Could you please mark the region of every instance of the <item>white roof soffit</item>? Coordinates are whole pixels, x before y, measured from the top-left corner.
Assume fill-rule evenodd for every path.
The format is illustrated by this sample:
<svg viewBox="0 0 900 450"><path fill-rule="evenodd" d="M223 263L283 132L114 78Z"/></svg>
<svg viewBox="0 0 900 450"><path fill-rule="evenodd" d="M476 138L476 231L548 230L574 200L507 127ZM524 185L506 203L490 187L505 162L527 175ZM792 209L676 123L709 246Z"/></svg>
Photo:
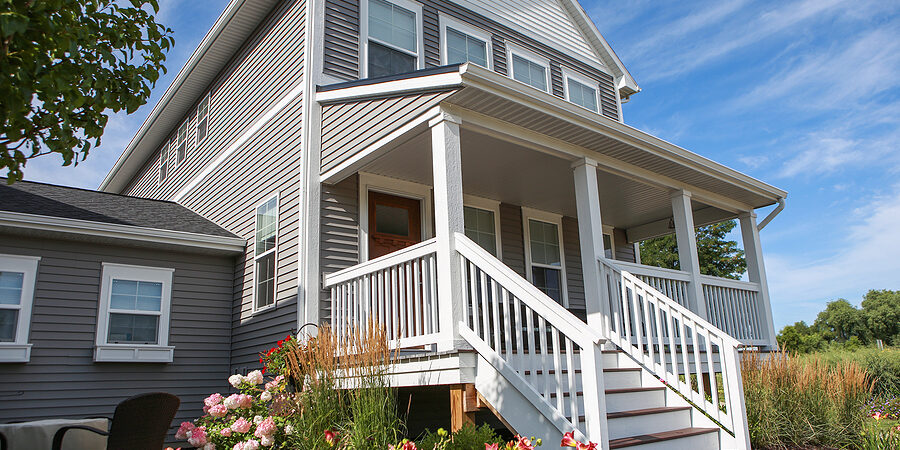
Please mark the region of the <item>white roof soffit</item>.
<svg viewBox="0 0 900 450"><path fill-rule="evenodd" d="M460 68L463 85L494 94L505 99L549 115L559 116L568 122L611 138L626 143L646 152L726 183L754 195L765 198L770 205L787 196L787 192L733 169L663 140L650 134L577 106L563 99L531 87L502 75L473 64L464 64ZM465 89L446 100L452 104L455 98L465 93ZM756 207L765 205L750 205Z"/></svg>
<svg viewBox="0 0 900 450"><path fill-rule="evenodd" d="M154 152L194 105L275 5L279 0L231 0L225 9L208 32L155 106L102 182L98 189L107 192L120 192L128 181L146 162L148 156Z"/></svg>

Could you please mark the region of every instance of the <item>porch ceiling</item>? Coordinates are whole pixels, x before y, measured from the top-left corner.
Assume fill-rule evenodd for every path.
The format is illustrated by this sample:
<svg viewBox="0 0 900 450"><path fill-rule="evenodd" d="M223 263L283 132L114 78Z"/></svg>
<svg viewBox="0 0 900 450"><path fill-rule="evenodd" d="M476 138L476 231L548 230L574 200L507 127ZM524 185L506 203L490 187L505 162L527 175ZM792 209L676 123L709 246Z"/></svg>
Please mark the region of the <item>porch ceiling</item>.
<svg viewBox="0 0 900 450"><path fill-rule="evenodd" d="M518 144L470 129L464 123L461 134L463 193L511 204L530 207L577 218L574 181L570 160L524 147ZM603 223L614 227L634 231L629 234L635 239L674 232L668 229L668 220L673 216L669 190L603 171L598 175ZM427 131L417 134L363 167L361 171L432 186L431 137ZM694 202L697 225L735 217L732 213Z"/></svg>

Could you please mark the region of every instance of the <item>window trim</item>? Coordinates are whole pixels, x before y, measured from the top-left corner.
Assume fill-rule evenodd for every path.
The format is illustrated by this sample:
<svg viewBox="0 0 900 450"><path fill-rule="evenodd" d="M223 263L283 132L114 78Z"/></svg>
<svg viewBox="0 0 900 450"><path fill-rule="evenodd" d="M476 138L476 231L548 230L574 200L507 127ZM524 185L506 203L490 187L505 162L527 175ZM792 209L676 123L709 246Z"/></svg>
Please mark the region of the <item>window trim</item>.
<svg viewBox="0 0 900 450"><path fill-rule="evenodd" d="M552 83L550 73L550 60L531 51L513 44L507 43L507 59L508 77L511 79L524 85L540 91L541 89L516 79L514 75L513 54L531 62L540 65L544 68L544 72L547 89L542 92L552 93Z"/></svg>
<svg viewBox="0 0 900 450"><path fill-rule="evenodd" d="M581 74L564 66L562 68L564 96L567 101L586 110L599 114L601 113L599 82ZM581 105L576 104L570 99L569 82L570 77L573 80L586 86L594 89L595 103L597 106L597 110L591 110Z"/></svg>
<svg viewBox="0 0 900 450"><path fill-rule="evenodd" d="M171 168L169 164L169 139L166 139L161 146L159 152L159 164L157 168L158 174L158 181L157 186L161 186L170 176ZM166 168L166 173L163 177L163 164ZM165 155L162 154L165 149Z"/></svg>
<svg viewBox="0 0 900 450"><path fill-rule="evenodd" d="M267 197L263 200L254 205L253 210L254 224L252 242L253 242L252 249L253 279L251 300L252 314L256 314L277 308L278 301L277 297L278 285L278 258L279 254L278 250L280 242L280 209L281 205L280 192L276 192L275 194ZM272 200L274 198L276 203L275 234L276 239L274 248L258 255L256 253L256 248L257 242L256 233L258 229L258 216L257 212L259 207ZM257 264L257 260L270 254L273 254L274 261L273 268L274 272L273 277L273 302L269 305L262 307L257 307Z"/></svg>
<svg viewBox="0 0 900 450"><path fill-rule="evenodd" d="M0 271L20 272L24 274L23 278L21 298L18 307L11 305L1 305L0 309L14 309L19 311L17 319L15 336L13 342L0 342L0 363L26 363L30 361L30 357L32 345L28 342L32 317L35 288L38 266L42 257L5 254L0 254Z"/></svg>
<svg viewBox="0 0 900 450"><path fill-rule="evenodd" d="M422 4L409 0L382 0L413 12L416 17L416 35L417 51L414 53L406 49L399 48L391 44L382 41L376 38L370 38L369 33L369 0L360 1L360 46L359 69L360 79L364 79L368 78L368 68L369 40L372 39L377 43L412 56L416 56L417 63L416 70L425 69L424 52L424 37L423 14Z"/></svg>
<svg viewBox="0 0 900 450"><path fill-rule="evenodd" d="M494 214L494 228L497 252L496 258L502 261L502 245L500 218L499 201L489 199L472 195L464 194L464 207L469 207L482 210L489 211Z"/></svg>
<svg viewBox="0 0 900 450"><path fill-rule="evenodd" d="M448 51L447 28L452 28L460 32L483 41L486 43L486 61L488 70L493 70L493 54L491 34L479 28L456 19L442 12L439 15L441 52L441 65L448 65Z"/></svg>
<svg viewBox="0 0 900 450"><path fill-rule="evenodd" d="M196 146L198 147L202 143L208 138L209 132L211 96L208 91L197 104L196 113L196 117L194 126ZM201 119L200 118L200 105L205 101L206 103L206 112L203 120L206 120L206 131L203 138L200 138L199 132Z"/></svg>
<svg viewBox="0 0 900 450"><path fill-rule="evenodd" d="M523 242L525 249L526 276L528 281L533 284L533 267L541 267L555 269L559 269L561 278L560 282L562 306L568 309L569 305L567 278L567 271L565 261L565 250L563 238L562 219L562 215L558 214L526 207L522 207L523 231ZM558 237L560 256L560 267L539 264L534 264L532 261L530 237L529 220L534 220L553 224L557 226Z"/></svg>
<svg viewBox="0 0 900 450"><path fill-rule="evenodd" d="M176 144L176 148L174 154L176 162L175 167L180 166L183 161L187 159L188 147L188 137L189 119L187 119L177 127L173 139ZM184 147L183 151L179 152L179 148Z"/></svg>
<svg viewBox="0 0 900 450"><path fill-rule="evenodd" d="M610 248L612 256L611 260L615 260L616 252L615 236L614 231L614 227L603 224L602 227L602 235L610 235ZM605 246L603 250L606 250Z"/></svg>
<svg viewBox="0 0 900 450"><path fill-rule="evenodd" d="M360 263L368 261L369 226L368 193L372 191L414 199L422 201L420 209L422 241L432 238L434 231L433 222L432 187L417 183L364 172L359 172L359 237L358 246Z"/></svg>
<svg viewBox="0 0 900 450"><path fill-rule="evenodd" d="M174 268L142 266L116 263L103 262L98 310L97 331L95 341L94 362L144 362L167 363L173 361L174 347L168 345L171 314ZM108 337L112 278L163 283L162 295L158 327L158 342L154 344L120 343L108 343Z"/></svg>

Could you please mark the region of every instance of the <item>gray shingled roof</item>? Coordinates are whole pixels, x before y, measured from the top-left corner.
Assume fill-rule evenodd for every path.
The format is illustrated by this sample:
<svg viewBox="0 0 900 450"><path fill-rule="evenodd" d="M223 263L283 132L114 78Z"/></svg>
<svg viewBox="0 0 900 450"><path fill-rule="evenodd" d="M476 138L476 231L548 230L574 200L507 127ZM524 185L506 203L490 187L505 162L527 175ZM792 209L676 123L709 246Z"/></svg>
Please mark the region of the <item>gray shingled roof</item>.
<svg viewBox="0 0 900 450"><path fill-rule="evenodd" d="M174 202L147 199L34 182L21 181L8 186L5 178L0 177L0 211L5 211L133 226L194 233L225 237L236 237L235 235L188 209Z"/></svg>

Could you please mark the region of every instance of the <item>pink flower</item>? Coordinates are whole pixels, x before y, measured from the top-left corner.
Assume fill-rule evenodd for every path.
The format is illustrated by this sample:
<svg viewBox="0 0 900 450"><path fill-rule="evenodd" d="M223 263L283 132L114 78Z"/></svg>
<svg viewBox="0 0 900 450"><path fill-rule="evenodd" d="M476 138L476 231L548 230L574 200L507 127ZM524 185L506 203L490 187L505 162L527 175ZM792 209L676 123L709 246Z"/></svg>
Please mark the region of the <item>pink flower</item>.
<svg viewBox="0 0 900 450"><path fill-rule="evenodd" d="M207 436L205 431L205 427L197 427L189 432L189 436L188 441L192 446L199 447L204 446L207 442Z"/></svg>
<svg viewBox="0 0 900 450"><path fill-rule="evenodd" d="M499 450L499 444L495 443L493 444L489 444L485 443L485 450Z"/></svg>
<svg viewBox="0 0 900 450"><path fill-rule="evenodd" d="M231 436L233 431L231 428L224 428L220 431L220 435L226 438Z"/></svg>
<svg viewBox="0 0 900 450"><path fill-rule="evenodd" d="M326 443L330 446L334 446L337 442L338 438L338 433L332 430L329 429L324 431L324 435Z"/></svg>
<svg viewBox="0 0 900 450"><path fill-rule="evenodd" d="M232 394L228 396L228 397L224 399L223 404L229 409L235 409L239 407L240 401L240 394Z"/></svg>
<svg viewBox="0 0 900 450"><path fill-rule="evenodd" d="M516 436L517 441L516 450L534 450L534 447L531 442L527 437Z"/></svg>
<svg viewBox="0 0 900 450"><path fill-rule="evenodd" d="M251 427L251 423L242 417L234 422L230 427L234 432L241 433L247 433Z"/></svg>
<svg viewBox="0 0 900 450"><path fill-rule="evenodd" d="M243 450L258 450L260 443L254 439L250 439L244 443Z"/></svg>
<svg viewBox="0 0 900 450"><path fill-rule="evenodd" d="M571 431L564 434L561 442L561 446L564 447L574 447L577 445L577 441L575 441L574 436L574 432L571 432Z"/></svg>
<svg viewBox="0 0 900 450"><path fill-rule="evenodd" d="M249 408L252 406L253 398L252 396L245 394L240 394L238 398L238 407L241 408Z"/></svg>
<svg viewBox="0 0 900 450"><path fill-rule="evenodd" d="M209 410L209 414L213 417L219 418L224 417L228 414L228 408L223 404L213 405Z"/></svg>
<svg viewBox="0 0 900 450"><path fill-rule="evenodd" d="M214 406L222 402L223 401L223 397L220 393L215 393L206 398L204 401L205 406L210 407Z"/></svg>
<svg viewBox="0 0 900 450"><path fill-rule="evenodd" d="M240 443L236 443L233 447L232 450L244 450L244 443L242 442L238 442Z"/></svg>
<svg viewBox="0 0 900 450"><path fill-rule="evenodd" d="M208 442L202 448L202 450L216 450L216 447L214 443Z"/></svg>
<svg viewBox="0 0 900 450"><path fill-rule="evenodd" d="M254 370L247 375L244 380L254 385L263 384L264 380L262 372L258 370Z"/></svg>
<svg viewBox="0 0 900 450"><path fill-rule="evenodd" d="M579 442L576 447L576 450L594 450L597 448L597 444L592 442L585 444Z"/></svg>
<svg viewBox="0 0 900 450"><path fill-rule="evenodd" d="M269 447L273 445L275 443L273 438L269 436L265 436L261 438L260 443L261 445L265 447Z"/></svg>
<svg viewBox="0 0 900 450"><path fill-rule="evenodd" d="M238 388L245 380L245 379L242 375L237 374L230 376L228 379L229 382L233 387Z"/></svg>
<svg viewBox="0 0 900 450"><path fill-rule="evenodd" d="M184 440L188 437L187 433L195 428L194 424L191 422L182 422L178 430L175 435L176 440Z"/></svg>
<svg viewBox="0 0 900 450"><path fill-rule="evenodd" d="M277 431L277 427L272 418L267 418L258 424L255 432L254 436L261 438L268 436L270 436Z"/></svg>

